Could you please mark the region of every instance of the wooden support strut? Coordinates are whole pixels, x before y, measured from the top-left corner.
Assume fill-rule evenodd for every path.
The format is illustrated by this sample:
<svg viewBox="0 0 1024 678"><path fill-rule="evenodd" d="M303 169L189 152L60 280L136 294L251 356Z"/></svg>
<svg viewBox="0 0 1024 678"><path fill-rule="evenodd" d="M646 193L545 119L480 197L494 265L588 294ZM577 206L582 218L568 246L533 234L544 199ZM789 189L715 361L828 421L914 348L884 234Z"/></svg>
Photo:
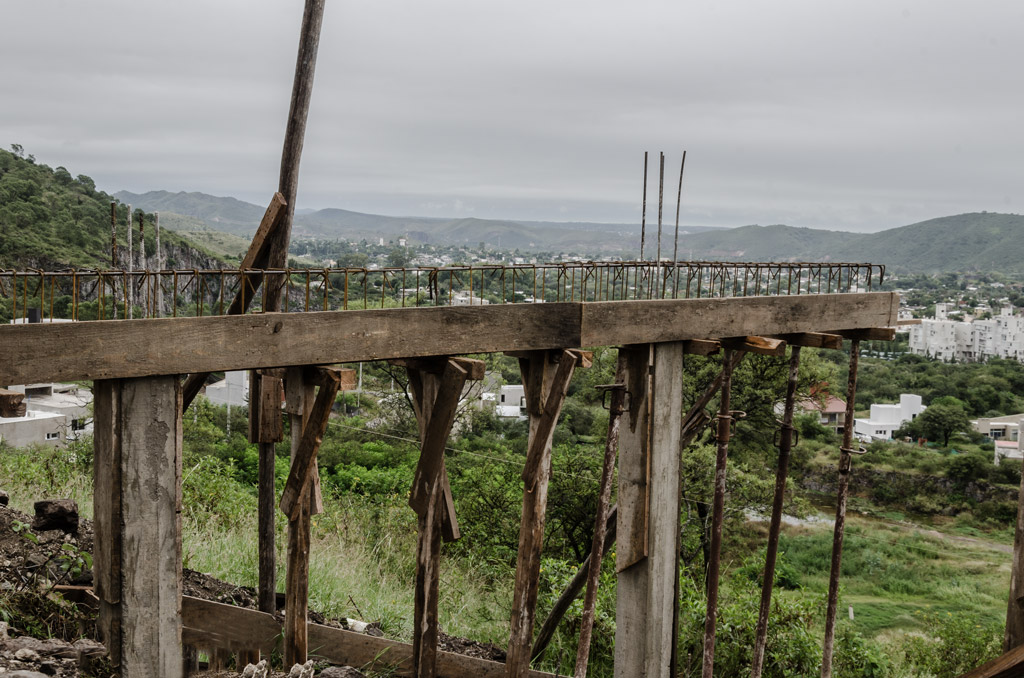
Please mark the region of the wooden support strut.
<svg viewBox="0 0 1024 678"><path fill-rule="evenodd" d="M450 540L458 537L458 528L444 464L444 451L454 423L465 383L470 378L479 379L483 377L485 364L481 361L459 358L438 358L430 360L401 361L408 371L415 410L420 428L421 452L415 473L409 504L417 512L418 522L416 577L414 597L413 675L417 678L431 678L436 675L438 663L438 619L440 548L443 535Z"/></svg>
<svg viewBox="0 0 1024 678"><path fill-rule="evenodd" d="M537 634L531 653L532 660L536 661L546 649L559 623L571 604L578 596L586 583L592 556L588 555L577 571L573 578L556 601ZM683 417L680 436L680 454L689 447L709 422L703 410L720 388L723 374L719 373L700 398L694 403ZM602 553L607 555L617 538L617 506L613 506L608 514L605 540ZM735 352L733 360L733 368L746 355L741 352ZM688 342L684 342L684 353Z"/></svg>
<svg viewBox="0 0 1024 678"><path fill-rule="evenodd" d="M24 401L25 394L23 393L0 388L0 418L8 418L21 417L25 416L27 407Z"/></svg>
<svg viewBox="0 0 1024 678"><path fill-rule="evenodd" d="M762 673L769 615L774 579L790 454L793 443L793 422L796 391L798 383L801 346L792 346L783 416L779 440L779 455L766 555L758 620L756 628L751 674L751 678L760 678Z"/></svg>
<svg viewBox="0 0 1024 678"><path fill-rule="evenodd" d="M283 220L287 206L283 195L279 192L274 194L240 266L242 270L265 268L269 263L268 259L270 243ZM256 295L257 285L253 286L252 281L257 280L258 275L241 275L239 283L240 287L227 311L227 315L240 315L245 313ZM201 389L209 376L208 372L192 373L186 378L183 389L183 409L187 409Z"/></svg>
<svg viewBox="0 0 1024 678"><path fill-rule="evenodd" d="M523 471L524 491L519 545L510 624L511 628L506 663L506 677L521 678L529 672L533 628L538 590L538 582L548 486L551 469L551 442L555 424L561 411L569 383L577 365L590 366L592 353L567 349L557 352L540 352L519 359L530 422L530 430L526 464Z"/></svg>
<svg viewBox="0 0 1024 678"><path fill-rule="evenodd" d="M284 655L286 666L306 662L308 647L307 628L308 606L308 579L311 521L311 501L300 501L298 517L288 519L286 565L284 638ZM303 433L312 408L314 384L303 368L291 368L286 374L286 410L290 416L292 461L298 456Z"/></svg>
<svg viewBox="0 0 1024 678"><path fill-rule="evenodd" d="M851 343L848 379L846 414L838 472L837 501L827 603L821 674L823 678L830 678L832 674L832 665L839 582L841 567L847 498L849 485L849 476L852 464L854 423L854 408L856 392L860 339L854 338Z"/></svg>
<svg viewBox="0 0 1024 678"><path fill-rule="evenodd" d="M340 370L332 368L320 368L321 384L314 403L304 425L296 454L293 459L280 503L281 510L292 520L299 519L299 508L312 485L310 473L313 469L317 453L327 426L332 408L341 385Z"/></svg>

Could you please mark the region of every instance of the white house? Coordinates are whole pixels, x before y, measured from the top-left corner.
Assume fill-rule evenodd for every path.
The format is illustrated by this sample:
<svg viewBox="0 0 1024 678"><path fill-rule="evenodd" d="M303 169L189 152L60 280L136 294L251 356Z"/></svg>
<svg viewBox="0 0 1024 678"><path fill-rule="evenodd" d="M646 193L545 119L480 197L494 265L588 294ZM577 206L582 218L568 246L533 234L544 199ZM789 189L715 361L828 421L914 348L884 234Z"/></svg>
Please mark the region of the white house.
<svg viewBox="0 0 1024 678"><path fill-rule="evenodd" d="M24 447L34 444L40 444L55 447L64 447L68 430L67 419L64 415L55 413L35 410L30 410L22 417L0 418L0 441L11 447L18 448Z"/></svg>
<svg viewBox="0 0 1024 678"><path fill-rule="evenodd" d="M206 396L211 403L218 405L228 405L240 407L248 407L249 395L249 380L247 371L230 371L225 373L225 379L208 385L205 392Z"/></svg>
<svg viewBox="0 0 1024 678"><path fill-rule="evenodd" d="M865 441L886 440L893 438L893 433L905 423L912 420L925 410L921 396L914 394L901 394L899 404L871 404L869 419L855 418L855 433L858 438Z"/></svg>
<svg viewBox="0 0 1024 678"><path fill-rule="evenodd" d="M525 391L523 385L503 385L498 394L496 408L496 412L497 416L505 418L514 418L518 419L525 418L526 414Z"/></svg>

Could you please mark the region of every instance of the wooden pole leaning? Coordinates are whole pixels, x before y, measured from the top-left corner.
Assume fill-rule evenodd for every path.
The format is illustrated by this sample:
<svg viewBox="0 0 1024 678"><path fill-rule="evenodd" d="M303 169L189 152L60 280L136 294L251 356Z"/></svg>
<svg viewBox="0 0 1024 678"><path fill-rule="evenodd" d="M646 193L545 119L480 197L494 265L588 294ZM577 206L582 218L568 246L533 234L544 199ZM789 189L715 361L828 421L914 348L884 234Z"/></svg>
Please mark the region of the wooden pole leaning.
<svg viewBox="0 0 1024 678"><path fill-rule="evenodd" d="M754 651L752 661L751 678L760 678L763 668L769 614L773 588L774 578L789 462L794 436L793 420L795 408L795 399L799 376L799 367L801 346L795 344L791 349L787 387L779 439L779 455L766 554L758 621L755 632Z"/></svg>
<svg viewBox="0 0 1024 678"><path fill-rule="evenodd" d="M590 367L592 353L571 349L552 351L540 351L518 354L529 421L529 437L526 463L523 471L524 491L519 544L510 624L511 628L506 661L506 675L510 678L521 678L529 673L538 588L538 582L548 486L551 470L551 449L553 433L565 399L569 383L577 366Z"/></svg>
<svg viewBox="0 0 1024 678"><path fill-rule="evenodd" d="M859 452L853 451L854 417L860 338L855 338L851 341L848 379L847 398L843 437L838 470L837 501L825 625L822 666L821 672L822 678L830 678L832 674L832 663L834 648L834 639L838 599L838 591L842 556L849 477L852 464L852 455Z"/></svg>
<svg viewBox="0 0 1024 678"><path fill-rule="evenodd" d="M442 538L449 542L459 537L444 462L444 452L457 415L458 406L466 381L483 379L485 363L478 360L447 357L396 361L407 369L421 443L421 453L415 472L409 503L418 516L417 558L414 599L413 678L433 678L437 673L439 632L438 621L440 550Z"/></svg>
<svg viewBox="0 0 1024 678"><path fill-rule="evenodd" d="M602 558L605 549L606 525L609 513L614 471L618 445L621 416L624 412L627 395L625 381L625 362L620 358L616 369L616 383L598 388L610 394L608 430L596 511L594 535L589 560L589 565L575 669L575 678L585 678L587 670Z"/></svg>
<svg viewBox="0 0 1024 678"><path fill-rule="evenodd" d="M718 418L716 469L712 513L712 529L707 578L707 606L703 646L702 669L702 678L712 678L713 672L717 619L717 602L719 583L722 531L724 516L724 504L726 485L728 446L733 418L730 402L733 365L733 349L726 348L723 355L723 376Z"/></svg>

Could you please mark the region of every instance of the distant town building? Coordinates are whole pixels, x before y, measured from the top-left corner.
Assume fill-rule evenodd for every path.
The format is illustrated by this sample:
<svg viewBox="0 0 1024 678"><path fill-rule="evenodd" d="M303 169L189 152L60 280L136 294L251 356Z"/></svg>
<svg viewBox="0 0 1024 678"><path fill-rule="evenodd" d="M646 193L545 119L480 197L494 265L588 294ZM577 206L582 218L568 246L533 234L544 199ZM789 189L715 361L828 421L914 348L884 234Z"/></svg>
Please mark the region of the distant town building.
<svg viewBox="0 0 1024 678"><path fill-rule="evenodd" d="M240 407L248 407L249 397L249 380L247 371L230 371L225 373L225 379L206 386L205 394L208 400L214 405L228 405Z"/></svg>
<svg viewBox="0 0 1024 678"><path fill-rule="evenodd" d="M526 414L525 391L523 385L506 385L502 386L498 394L496 406L496 413L498 417L519 419L525 418Z"/></svg>
<svg viewBox="0 0 1024 678"><path fill-rule="evenodd" d="M901 394L899 404L872 404L870 408L870 415L868 419L855 418L855 435L863 441L888 440L893 438L893 433L904 424L912 420L925 410L920 395L912 394Z"/></svg>
<svg viewBox="0 0 1024 678"><path fill-rule="evenodd" d="M845 426L845 414L846 404L844 400L831 395L826 395L823 401L816 398L809 398L796 403L797 407L805 413L814 413L819 415L819 423L837 434L843 434Z"/></svg>
<svg viewBox="0 0 1024 678"><path fill-rule="evenodd" d="M950 320L951 304L940 303L935 305L935 319L923 319L919 325L910 326L909 339L909 348L912 353L946 361L971 362L983 361L992 357L1020 360L1024 359L1024 317L1014 315L1011 306L1002 307L1000 314L990 319Z"/></svg>

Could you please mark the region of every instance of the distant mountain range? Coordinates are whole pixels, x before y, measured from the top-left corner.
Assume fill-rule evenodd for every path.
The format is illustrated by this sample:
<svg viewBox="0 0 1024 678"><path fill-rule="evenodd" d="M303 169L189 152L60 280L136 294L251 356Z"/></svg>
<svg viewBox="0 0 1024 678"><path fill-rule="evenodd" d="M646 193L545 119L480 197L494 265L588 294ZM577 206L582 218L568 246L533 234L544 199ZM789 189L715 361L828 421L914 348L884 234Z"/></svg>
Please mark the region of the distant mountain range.
<svg viewBox="0 0 1024 678"><path fill-rule="evenodd" d="M455 245L485 243L492 247L509 250L520 249L530 251L562 251L588 255L619 255L640 250L641 224L617 224L582 222L537 222L470 218L396 217L360 213L334 208L313 211L298 210L293 225L293 238L317 238L378 241L407 237L411 243ZM265 208L231 198L216 197L200 193L156 191L140 194L122 191L114 195L122 202L150 211L167 212L200 219L211 229L251 238L263 214ZM696 233L715 229L702 226L685 226L680 233Z"/></svg>
<svg viewBox="0 0 1024 678"><path fill-rule="evenodd" d="M698 260L794 261L854 261L884 264L895 271L932 273L950 271L995 271L1024 274L1024 215L982 212L943 217L874 233L856 233L776 225L764 226L753 225L730 229L687 226L680 231L679 258ZM640 224L534 222L464 218L393 217L358 213L340 209L325 209L316 211L300 211L295 220L293 237L392 240L406 235L412 243L473 244L481 242L504 249L562 251L585 255L639 255ZM265 208L231 198L221 198L198 193L174 193L156 191L140 195L124 192L114 194L120 200L149 211L171 212L189 219L169 218L168 224L182 223L194 236L198 219L212 231L224 231L247 239L254 231ZM652 247L656 225L648 224L647 247ZM671 234L663 242L663 255L671 256Z"/></svg>

